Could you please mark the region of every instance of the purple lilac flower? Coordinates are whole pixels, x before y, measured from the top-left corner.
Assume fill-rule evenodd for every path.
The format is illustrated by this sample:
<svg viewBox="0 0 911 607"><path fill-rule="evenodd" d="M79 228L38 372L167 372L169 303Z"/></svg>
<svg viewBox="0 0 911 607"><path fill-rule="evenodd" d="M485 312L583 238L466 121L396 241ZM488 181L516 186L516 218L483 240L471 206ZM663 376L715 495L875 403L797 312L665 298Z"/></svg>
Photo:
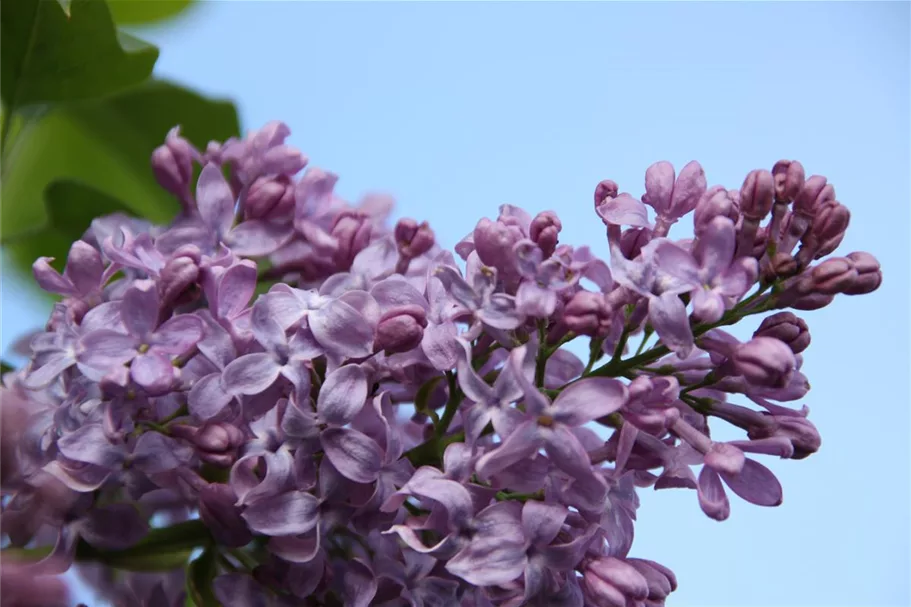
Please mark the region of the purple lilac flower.
<svg viewBox="0 0 911 607"><path fill-rule="evenodd" d="M32 267L39 286L60 297L44 330L30 338L26 368L3 375L3 539L13 546L43 548L48 558L3 568L3 593L27 591L41 604L62 600L51 575L77 565L101 596L127 605L183 605L189 595L213 596L223 604L401 605L658 607L678 586L673 571L651 560L631 558L639 489L691 488L706 516L722 521L732 513L727 489L754 505L781 505L782 486L760 456L802 460L820 449L822 440L805 407L784 406L807 395L809 381L801 371L810 336L806 324L785 309L820 309L842 295L871 294L882 283L882 267L868 252L831 257L844 238L850 215L826 179L789 160L749 173L739 189L707 186L702 166L692 161L677 174L667 161L648 167L641 201L605 179L595 189L595 211L607 227L608 265L592 247L560 243L563 224L554 212L531 213L503 204L496 219L481 219L453 253L441 248L430 225L406 218L389 227L391 197L371 192L352 205L336 193L337 175L314 167L288 141L289 127L275 121L237 141L211 142L201 154L174 129L151 157L154 176L183 206L169 226L155 226L119 214L96 219L70 251L62 274L42 257ZM744 344L719 328L774 309ZM668 238L669 228L692 211L694 238ZM713 440L721 422L745 433L741 439ZM151 564L167 571L123 574L114 570ZM584 341L581 358L565 346Z"/></svg>

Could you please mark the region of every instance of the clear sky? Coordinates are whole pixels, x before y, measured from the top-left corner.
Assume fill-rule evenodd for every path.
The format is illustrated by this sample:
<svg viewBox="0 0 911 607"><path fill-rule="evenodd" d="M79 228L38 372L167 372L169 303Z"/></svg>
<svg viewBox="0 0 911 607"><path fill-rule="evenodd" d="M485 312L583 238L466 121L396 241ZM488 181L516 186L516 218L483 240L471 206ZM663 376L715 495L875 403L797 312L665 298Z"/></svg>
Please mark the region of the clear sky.
<svg viewBox="0 0 911 607"><path fill-rule="evenodd" d="M565 243L588 244L607 258L603 227L592 211L592 190L599 180L610 177L636 196L642 194L644 169L655 160L670 160L678 167L695 158L705 167L709 182L738 188L746 172L788 157L801 160L809 172L826 175L852 213L851 227L840 251L868 250L881 259L885 280L875 295L838 299L830 308L805 314L814 336L803 369L814 387L805 401L824 439L821 451L805 461L766 461L783 482L786 500L777 510L754 507L733 496L731 520L718 524L701 514L694 491L643 491L633 555L654 559L676 570L681 585L670 606L866 606L909 605L909 245L909 7L909 3L399 3L208 2L180 22L146 34L163 48L157 72L237 100L246 129L280 118L292 127L292 142L310 155L312 163L341 174L340 192L353 198L372 188L393 193L399 200L397 214L429 219L443 243L451 246L501 203L519 204L532 212L554 208L563 219ZM8 286L3 295L3 347L25 325L40 325L45 318ZM685 236L689 223L670 235Z"/></svg>

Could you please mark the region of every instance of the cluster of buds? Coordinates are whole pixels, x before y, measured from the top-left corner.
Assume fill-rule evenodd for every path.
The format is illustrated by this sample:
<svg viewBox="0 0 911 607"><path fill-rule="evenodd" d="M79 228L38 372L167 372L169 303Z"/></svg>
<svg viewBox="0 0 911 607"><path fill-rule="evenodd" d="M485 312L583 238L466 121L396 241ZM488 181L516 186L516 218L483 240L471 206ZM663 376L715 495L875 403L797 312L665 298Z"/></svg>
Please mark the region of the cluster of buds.
<svg viewBox="0 0 911 607"><path fill-rule="evenodd" d="M354 206L335 195L336 175L314 168L286 140L290 130L279 122L246 136L197 151L174 129L151 159L156 178L181 202L182 212L170 226L153 226L122 215L98 218L72 249L61 273L44 257L34 263L35 278L44 289L61 296L44 331L33 338L30 364L4 379L3 502L3 540L23 554L2 578L28 604L52 605L66 599L46 577L76 566L103 597L119 605L369 605L658 607L678 585L670 568L631 555L638 489L692 488L702 512L719 521L731 515L727 490L760 507L781 505L783 488L757 455L800 460L822 444L805 408L789 408L810 389L800 367L811 338L805 321L788 310L820 309L837 296L871 293L883 279L877 261L867 252L832 258L850 219L831 185L792 160L749 173L739 190L708 186L702 166L692 161L678 173L665 161L648 168L641 200L606 179L595 190L595 210L606 226L609 264L587 248L560 243L562 224L554 211L532 215L506 204L495 219L483 218L451 253L439 247L429 225L405 218L388 228L389 197L371 194ZM751 339L742 343L722 328L766 313ZM725 422L746 431L742 440L714 441L709 425ZM672 240L670 230L692 212L694 238ZM588 361L570 351L583 340Z"/></svg>

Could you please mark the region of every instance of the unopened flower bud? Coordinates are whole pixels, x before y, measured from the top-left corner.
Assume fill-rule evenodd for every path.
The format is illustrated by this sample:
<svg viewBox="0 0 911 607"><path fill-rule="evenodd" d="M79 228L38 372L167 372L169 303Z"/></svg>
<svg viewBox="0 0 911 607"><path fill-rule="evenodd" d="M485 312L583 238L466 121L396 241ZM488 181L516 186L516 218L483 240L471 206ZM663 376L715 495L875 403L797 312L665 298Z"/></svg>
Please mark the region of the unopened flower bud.
<svg viewBox="0 0 911 607"><path fill-rule="evenodd" d="M341 269L348 269L358 253L369 245L372 235L372 227L367 217L361 213L354 211L343 211L336 218L330 234L338 241L338 248L333 258Z"/></svg>
<svg viewBox="0 0 911 607"><path fill-rule="evenodd" d="M246 523L241 515L240 508L235 505L237 498L233 490L226 484L213 483L199 490L199 509L200 517L219 544L229 547L241 547L252 541L253 537Z"/></svg>
<svg viewBox="0 0 911 607"><path fill-rule="evenodd" d="M797 196L803 187L805 180L805 172L801 163L795 160L781 160L775 164L772 170L772 174L775 182L775 197L777 202L786 204L792 202Z"/></svg>
<svg viewBox="0 0 911 607"><path fill-rule="evenodd" d="M423 331L427 324L425 308L411 304L397 307L385 313L380 319L377 325L375 345L376 349L391 354L409 351L419 346L423 337Z"/></svg>
<svg viewBox="0 0 911 607"><path fill-rule="evenodd" d="M290 217L294 211L295 200L294 195L294 184L288 175L280 175L273 177L260 177L253 182L247 192L244 204L244 214L247 219L280 218Z"/></svg>
<svg viewBox="0 0 911 607"><path fill-rule="evenodd" d="M587 599L586 604L620 606L628 605L645 600L649 595L649 585L647 580L637 569L620 558L605 556L593 560L585 566L582 580L583 592Z"/></svg>
<svg viewBox="0 0 911 607"><path fill-rule="evenodd" d="M792 309L803 311L811 311L823 308L830 304L834 300L835 295L819 293L809 293L798 298L789 305Z"/></svg>
<svg viewBox="0 0 911 607"><path fill-rule="evenodd" d="M161 272L159 280L159 288L163 305L168 307L179 301L183 303L185 293L195 285L199 276L199 263L190 257L181 256L170 259Z"/></svg>
<svg viewBox="0 0 911 607"><path fill-rule="evenodd" d="M473 235L476 252L483 264L498 269L505 278L514 274L515 266L514 245L524 237L521 230L518 226L510 225L501 220L494 221L484 218L479 221L474 230Z"/></svg>
<svg viewBox="0 0 911 607"><path fill-rule="evenodd" d="M562 224L556 214L551 211L546 211L538 214L532 221L529 230L530 239L536 243L543 253L545 258L549 258L554 252L557 246L559 233L562 228Z"/></svg>
<svg viewBox="0 0 911 607"><path fill-rule="evenodd" d="M786 386L796 367L796 361L795 356L789 346L780 340L769 337L754 337L753 339L738 346L734 351L731 357L735 372L743 377L750 383L755 385L779 388Z"/></svg>
<svg viewBox="0 0 911 607"><path fill-rule="evenodd" d="M812 244L815 249L814 259L818 259L835 251L843 239L850 221L850 210L834 199L823 204L818 210L809 230L805 236L805 240L812 239Z"/></svg>
<svg viewBox="0 0 911 607"><path fill-rule="evenodd" d="M853 261L847 258L831 258L824 261L810 270L809 277L803 279L805 285L804 289L807 293L812 292L830 295L841 293L852 287L858 276Z"/></svg>
<svg viewBox="0 0 911 607"><path fill-rule="evenodd" d="M435 243L435 235L433 231L425 221L419 224L414 220L409 218L403 218L398 221L394 230L394 234L398 250L401 256L410 259L417 257L425 253L432 248Z"/></svg>
<svg viewBox="0 0 911 607"><path fill-rule="evenodd" d="M579 335L583 335L603 337L609 332L613 314L605 299L603 294L582 290L574 295L566 305L563 311L563 322L568 329Z"/></svg>
<svg viewBox="0 0 911 607"><path fill-rule="evenodd" d="M675 574L669 569L656 562L645 559L629 558L625 561L633 567L646 579L648 586L648 600L658 602L662 601L672 592L677 589L677 582Z"/></svg>
<svg viewBox="0 0 911 607"><path fill-rule="evenodd" d="M870 293L878 289L882 282L882 274L880 265L877 259L871 254L864 252L853 252L846 256L851 260L857 273L857 277L852 284L841 292L848 295L858 295Z"/></svg>
<svg viewBox="0 0 911 607"><path fill-rule="evenodd" d="M651 240L651 231L647 228L628 228L622 232L620 240L620 249L624 257L631 260L639 256L643 247Z"/></svg>
<svg viewBox="0 0 911 607"><path fill-rule="evenodd" d="M809 218L813 218L820 207L827 201L835 198L834 186L828 185L825 177L815 175L807 179L799 193L795 198L793 206L794 212Z"/></svg>
<svg viewBox="0 0 911 607"><path fill-rule="evenodd" d="M765 318L754 333L752 337L769 337L777 339L788 345L794 354L798 354L803 351L810 345L811 337L806 322L792 313L787 311L777 313Z"/></svg>
<svg viewBox="0 0 911 607"><path fill-rule="evenodd" d="M741 189L740 206L740 212L744 217L758 221L764 218L771 210L774 201L775 191L775 184L773 176L768 170L752 170L746 177Z"/></svg>
<svg viewBox="0 0 911 607"><path fill-rule="evenodd" d="M596 209L608 198L616 198L618 194L619 190L617 183L608 179L600 182L596 187L594 195L594 205Z"/></svg>
<svg viewBox="0 0 911 607"><path fill-rule="evenodd" d="M175 127L168 133L164 144L155 149L151 157L152 169L157 181L163 188L177 197L183 202L187 200L190 190L190 185L193 175L193 160L198 158L199 154L187 140L180 136L180 127Z"/></svg>
<svg viewBox="0 0 911 607"><path fill-rule="evenodd" d="M796 275L799 269L797 261L791 254L781 252L774 255L767 266L768 272L763 275L771 281L780 278L788 278Z"/></svg>
<svg viewBox="0 0 911 607"><path fill-rule="evenodd" d="M694 213L694 233L699 236L711 220L718 216L727 217L736 223L739 215L738 210L727 189L717 185L708 189L698 202Z"/></svg>
<svg viewBox="0 0 911 607"><path fill-rule="evenodd" d="M797 415L774 415L766 414L771 423L756 426L748 429L748 437L752 440L780 436L789 439L795 450L790 459L803 459L819 450L821 443L821 437L815 425L805 417Z"/></svg>
<svg viewBox="0 0 911 607"><path fill-rule="evenodd" d="M192 441L196 447L198 456L204 461L213 465L221 467L227 467L233 464L237 457L238 450L244 443L245 437L242 431L232 424L222 422L208 423L192 437Z"/></svg>

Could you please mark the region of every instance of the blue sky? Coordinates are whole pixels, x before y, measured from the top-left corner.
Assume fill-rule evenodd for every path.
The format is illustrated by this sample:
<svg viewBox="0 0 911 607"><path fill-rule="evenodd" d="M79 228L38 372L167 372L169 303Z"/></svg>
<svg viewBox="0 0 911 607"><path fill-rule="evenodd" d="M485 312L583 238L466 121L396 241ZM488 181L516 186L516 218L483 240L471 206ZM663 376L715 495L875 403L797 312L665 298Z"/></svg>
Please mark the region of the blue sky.
<svg viewBox="0 0 911 607"><path fill-rule="evenodd" d="M814 387L805 401L823 437L822 451L805 461L769 461L785 488L785 502L777 509L756 508L733 497L731 520L718 524L701 515L694 492L643 491L634 555L656 560L676 570L681 585L670 606L876 606L909 604L909 296L909 13L909 3L382 3L208 2L180 21L145 34L162 47L158 74L194 84L204 92L236 99L247 129L280 118L292 127L292 141L318 165L340 174L339 192L353 198L369 190L389 191L399 199L397 214L429 219L443 243L451 246L501 203L558 211L564 223L563 242L589 244L607 258L603 227L592 211L592 191L599 179L610 178L635 195L642 194L644 169L655 160L669 160L677 166L698 158L710 182L738 188L746 172L787 157L801 160L809 172L826 175L852 213L851 228L839 251L869 250L881 260L886 281L875 295L839 299L827 309L804 314L814 335L803 369ZM45 311L23 303L15 287L3 293L3 348L24 325L41 325ZM759 322L739 329L746 337ZM688 224L671 233L684 237Z"/></svg>

